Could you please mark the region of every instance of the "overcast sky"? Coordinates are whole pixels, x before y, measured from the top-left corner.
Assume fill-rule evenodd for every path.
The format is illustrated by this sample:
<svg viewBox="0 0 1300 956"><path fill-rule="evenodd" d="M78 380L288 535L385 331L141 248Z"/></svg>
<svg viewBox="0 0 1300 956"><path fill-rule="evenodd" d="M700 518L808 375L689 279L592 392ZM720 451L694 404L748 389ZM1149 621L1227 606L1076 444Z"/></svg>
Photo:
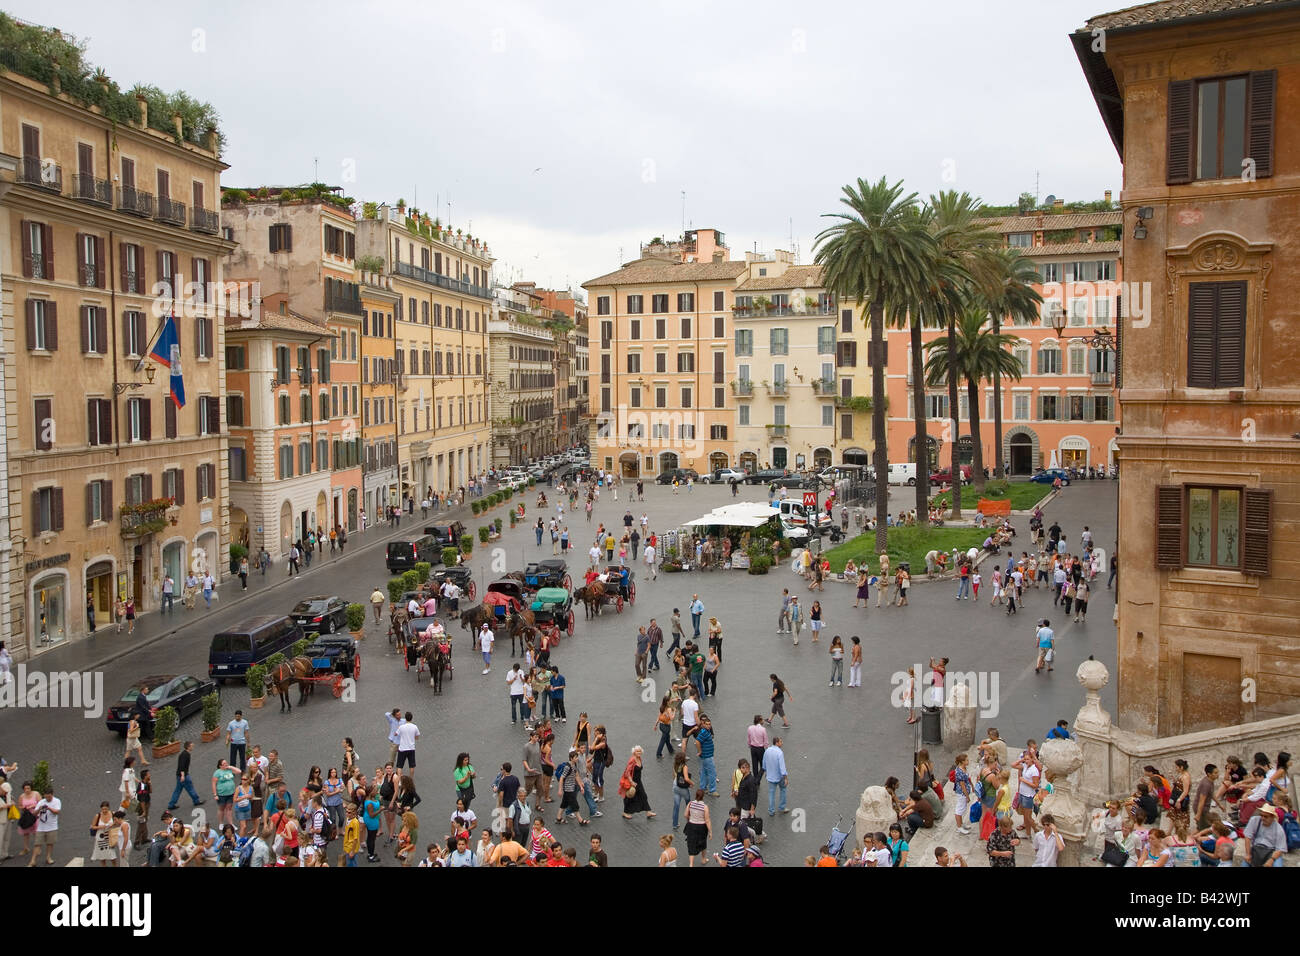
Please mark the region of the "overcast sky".
<svg viewBox="0 0 1300 956"><path fill-rule="evenodd" d="M719 227L736 254L797 246L801 261L810 261L821 214L835 209L844 183L887 176L924 196L943 188L965 189L994 204L1012 203L1022 190L1090 200L1121 186L1121 166L1100 119L1067 36L1089 17L1125 5L1114 0L846 2L512 2L434 3L317 2L131 3L128 8L95 0L9 0L7 12L87 39L89 57L125 89L140 81L187 92L217 107L228 139L226 185L299 184L318 178L359 199L417 204L490 243L501 282L527 278L549 286L576 286L637 256L638 242L682 232L684 191L686 227Z"/></svg>

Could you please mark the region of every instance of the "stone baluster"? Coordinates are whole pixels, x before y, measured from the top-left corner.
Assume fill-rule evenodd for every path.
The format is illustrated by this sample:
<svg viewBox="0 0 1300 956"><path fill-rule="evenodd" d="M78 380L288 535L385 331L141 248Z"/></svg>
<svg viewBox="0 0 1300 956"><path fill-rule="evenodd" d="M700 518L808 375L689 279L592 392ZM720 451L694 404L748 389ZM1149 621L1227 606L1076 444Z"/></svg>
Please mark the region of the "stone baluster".
<svg viewBox="0 0 1300 956"><path fill-rule="evenodd" d="M1052 815L1065 845L1057 864L1063 867L1076 867L1080 865L1080 858L1088 827L1088 813L1084 802L1074 793L1069 777L1083 765L1083 751L1075 741L1067 739L1051 739L1044 742L1039 749L1039 756L1046 771L1052 775L1053 792L1043 800L1042 813Z"/></svg>
<svg viewBox="0 0 1300 956"><path fill-rule="evenodd" d="M1074 729L1082 755L1082 767L1078 787L1078 796L1090 806L1100 806L1111 796L1112 786L1111 760L1112 734L1111 715L1101 706L1100 691L1109 682L1109 674L1105 664L1090 658L1080 664L1076 675L1079 682L1087 691L1084 706L1077 712Z"/></svg>
<svg viewBox="0 0 1300 956"><path fill-rule="evenodd" d="M863 792L860 799L860 805L855 814L855 833L859 846L867 846L873 833L880 832L888 832L889 826L897 822L897 815L893 808L893 803L889 793L883 786L868 786Z"/></svg>

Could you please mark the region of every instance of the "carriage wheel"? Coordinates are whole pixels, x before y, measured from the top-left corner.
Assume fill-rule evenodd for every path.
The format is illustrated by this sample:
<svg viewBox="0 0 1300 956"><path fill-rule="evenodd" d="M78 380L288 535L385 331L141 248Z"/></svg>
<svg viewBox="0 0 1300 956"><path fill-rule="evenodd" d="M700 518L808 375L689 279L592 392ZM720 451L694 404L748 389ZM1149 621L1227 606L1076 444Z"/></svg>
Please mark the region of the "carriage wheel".
<svg viewBox="0 0 1300 956"><path fill-rule="evenodd" d="M570 609L567 615L566 628L568 634L572 636L574 632L575 620L574 612Z"/></svg>
<svg viewBox="0 0 1300 956"><path fill-rule="evenodd" d="M620 594L617 598L616 605L617 611L620 615L623 608L624 603L623 599Z"/></svg>
<svg viewBox="0 0 1300 956"><path fill-rule="evenodd" d="M353 659L352 676L354 680L359 680L361 668L361 657L360 653L356 653Z"/></svg>
<svg viewBox="0 0 1300 956"><path fill-rule="evenodd" d="M467 593L470 600L474 600L476 596L476 587L475 583L472 579L468 584Z"/></svg>
<svg viewBox="0 0 1300 956"><path fill-rule="evenodd" d="M403 649L399 649L400 651L404 667L404 669L409 671L410 666L409 659L404 648Z"/></svg>
<svg viewBox="0 0 1300 956"><path fill-rule="evenodd" d="M566 573L563 579L563 585L566 590L572 590L572 583L571 576Z"/></svg>
<svg viewBox="0 0 1300 956"><path fill-rule="evenodd" d="M636 597L636 587L634 583L629 585L629 601L634 604Z"/></svg>
<svg viewBox="0 0 1300 956"><path fill-rule="evenodd" d="M335 698L341 698L344 688L344 676L341 674L336 674L332 683L332 693Z"/></svg>

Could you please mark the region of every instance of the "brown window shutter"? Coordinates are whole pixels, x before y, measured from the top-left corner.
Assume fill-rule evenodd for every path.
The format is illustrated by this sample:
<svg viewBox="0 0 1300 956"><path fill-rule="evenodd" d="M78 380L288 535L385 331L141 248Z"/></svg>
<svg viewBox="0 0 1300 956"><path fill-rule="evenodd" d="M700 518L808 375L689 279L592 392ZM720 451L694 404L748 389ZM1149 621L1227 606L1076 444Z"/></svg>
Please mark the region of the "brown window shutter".
<svg viewBox="0 0 1300 956"><path fill-rule="evenodd" d="M36 345L36 327L35 312L36 310L35 301L29 298L25 301L27 345L28 350L34 350Z"/></svg>
<svg viewBox="0 0 1300 956"><path fill-rule="evenodd" d="M169 398L165 398L163 403L165 414L165 438L173 439L177 437L177 408L174 402Z"/></svg>
<svg viewBox="0 0 1300 956"><path fill-rule="evenodd" d="M1167 184L1190 183L1194 178L1194 146L1192 138L1194 121L1194 105L1195 83L1189 80L1169 81L1167 100Z"/></svg>
<svg viewBox="0 0 1300 956"><path fill-rule="evenodd" d="M40 492L38 491L32 493L32 526L37 528L38 531L51 530L37 527L40 513Z"/></svg>
<svg viewBox="0 0 1300 956"><path fill-rule="evenodd" d="M20 222L21 240L21 253L22 257L21 266L23 278L33 278L31 237L30 228L32 224L24 219Z"/></svg>
<svg viewBox="0 0 1300 956"><path fill-rule="evenodd" d="M220 406L219 399L215 397L206 399L207 406L206 410L207 414L208 430L209 434L215 435L220 433Z"/></svg>
<svg viewBox="0 0 1300 956"><path fill-rule="evenodd" d="M1188 349L1187 387L1192 388L1213 388L1215 380L1215 332L1217 305L1217 283L1191 283L1189 288Z"/></svg>
<svg viewBox="0 0 1300 956"><path fill-rule="evenodd" d="M1273 170L1273 147L1274 143L1276 70L1252 72L1248 76L1247 113L1247 155L1255 160L1255 178L1271 177Z"/></svg>
<svg viewBox="0 0 1300 956"><path fill-rule="evenodd" d="M210 358L214 356L214 320L209 317L205 323L204 331L205 341L205 354Z"/></svg>
<svg viewBox="0 0 1300 956"><path fill-rule="evenodd" d="M62 531L64 528L64 513L63 490L59 488L52 489L52 522L53 526L51 530L56 531Z"/></svg>
<svg viewBox="0 0 1300 956"><path fill-rule="evenodd" d="M96 338L99 345L101 354L107 354L107 308L99 307L94 310L95 314L94 318L96 331Z"/></svg>
<svg viewBox="0 0 1300 956"><path fill-rule="evenodd" d="M162 250L156 251L156 263L159 281L162 282L169 282L170 278L165 275L165 269L164 256Z"/></svg>
<svg viewBox="0 0 1300 956"><path fill-rule="evenodd" d="M57 351L58 347L57 322L57 303L51 299L46 305L46 347L48 351Z"/></svg>
<svg viewBox="0 0 1300 956"><path fill-rule="evenodd" d="M94 482L85 485L85 511L86 525L89 527L94 523L92 494L94 490Z"/></svg>
<svg viewBox="0 0 1300 956"><path fill-rule="evenodd" d="M82 233L77 233L75 239L77 263L77 284L84 287L87 283L85 281L85 245L86 235Z"/></svg>
<svg viewBox="0 0 1300 956"><path fill-rule="evenodd" d="M130 336L132 325L132 313L129 311L124 311L122 318L122 341L123 355L128 357L131 353L130 350Z"/></svg>
<svg viewBox="0 0 1300 956"><path fill-rule="evenodd" d="M119 252L120 274L119 278L121 291L130 293L132 290L128 282L128 255L127 251L128 247L128 243L119 243Z"/></svg>
<svg viewBox="0 0 1300 956"><path fill-rule="evenodd" d="M1243 569L1245 573L1266 576L1270 574L1271 529L1273 505L1273 491L1269 489L1245 489L1243 494L1244 502L1244 524L1242 542Z"/></svg>
<svg viewBox="0 0 1300 956"><path fill-rule="evenodd" d="M1185 532L1183 510L1184 490L1182 486L1174 485L1163 485L1157 487L1157 522L1156 567L1167 569L1178 569L1184 566L1185 545Z"/></svg>
<svg viewBox="0 0 1300 956"><path fill-rule="evenodd" d="M95 268L95 286L99 288L105 288L105 240L101 237L94 237L95 257L96 255Z"/></svg>
<svg viewBox="0 0 1300 956"><path fill-rule="evenodd" d="M105 521L111 521L114 509L113 498L113 482L109 480L102 481L101 500L101 511Z"/></svg>
<svg viewBox="0 0 1300 956"><path fill-rule="evenodd" d="M203 317L196 317L194 320L194 326L195 358L202 357L203 353L203 345L206 337L203 333L202 329Z"/></svg>
<svg viewBox="0 0 1300 956"><path fill-rule="evenodd" d="M44 240L42 253L44 262L44 279L54 279L54 246L53 227L49 225L43 225Z"/></svg>
<svg viewBox="0 0 1300 956"><path fill-rule="evenodd" d="M151 407L152 403L149 398L145 397L140 399L141 413L140 411L141 433L141 437L143 441L151 441Z"/></svg>
<svg viewBox="0 0 1300 956"><path fill-rule="evenodd" d="M46 434L46 423L52 416L51 399L36 399L34 403L34 445L37 450L48 450L53 446Z"/></svg>
<svg viewBox="0 0 1300 956"><path fill-rule="evenodd" d="M149 501L153 500L153 493L152 474L143 476L143 501Z"/></svg>
<svg viewBox="0 0 1300 956"><path fill-rule="evenodd" d="M135 292L142 295L148 287L146 277L146 267L144 258L142 245L136 245L136 266L137 270Z"/></svg>
<svg viewBox="0 0 1300 956"><path fill-rule="evenodd" d="M81 352L84 354L88 353L90 342L90 327L94 320L95 309L90 306L81 306L80 311L81 315L79 323L79 333Z"/></svg>
<svg viewBox="0 0 1300 956"><path fill-rule="evenodd" d="M1247 285L1245 281L1218 283L1218 294L1215 350L1217 363L1214 387L1245 387L1245 368L1246 301Z"/></svg>
<svg viewBox="0 0 1300 956"><path fill-rule="evenodd" d="M183 469L176 469L176 482L175 486L176 496L176 503L182 506L185 502L185 473Z"/></svg>
<svg viewBox="0 0 1300 956"><path fill-rule="evenodd" d="M103 443L108 444L112 442L112 405L107 399L98 401L98 412L100 419L100 436Z"/></svg>
<svg viewBox="0 0 1300 956"><path fill-rule="evenodd" d="M97 400L93 399L87 399L86 405L87 413L87 429L88 445L95 445L99 443L94 440L94 433L98 424Z"/></svg>

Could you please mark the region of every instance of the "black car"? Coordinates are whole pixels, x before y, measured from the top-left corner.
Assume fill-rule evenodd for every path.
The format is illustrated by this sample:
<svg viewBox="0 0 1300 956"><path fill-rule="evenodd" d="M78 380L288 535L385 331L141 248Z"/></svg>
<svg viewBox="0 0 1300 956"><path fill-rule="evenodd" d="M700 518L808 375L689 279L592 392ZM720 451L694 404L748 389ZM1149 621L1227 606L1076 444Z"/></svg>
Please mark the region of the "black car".
<svg viewBox="0 0 1300 956"><path fill-rule="evenodd" d="M659 474L655 481L659 484L664 485L671 484L675 479L684 484L689 479L699 480L699 475L694 469L686 468L678 468L676 469L670 469Z"/></svg>
<svg viewBox="0 0 1300 956"><path fill-rule="evenodd" d="M132 683L115 703L108 708L105 721L107 729L126 736L131 714L142 686L147 685L150 689L146 696L150 709L150 719L164 706L171 706L176 709L179 720L202 710L202 697L217 691L216 681L188 675L148 675ZM147 736L152 734L152 720L142 721L142 734Z"/></svg>
<svg viewBox="0 0 1300 956"><path fill-rule="evenodd" d="M346 630L347 618L346 612L347 602L342 598L335 596L313 596L300 601L288 615L304 632L332 633Z"/></svg>
<svg viewBox="0 0 1300 956"><path fill-rule="evenodd" d="M791 473L771 480L777 487L813 490L819 488L820 482L815 474L811 475L795 473Z"/></svg>
<svg viewBox="0 0 1300 956"><path fill-rule="evenodd" d="M787 472L782 469L764 469L748 474L745 481L750 484L769 484L787 476Z"/></svg>

